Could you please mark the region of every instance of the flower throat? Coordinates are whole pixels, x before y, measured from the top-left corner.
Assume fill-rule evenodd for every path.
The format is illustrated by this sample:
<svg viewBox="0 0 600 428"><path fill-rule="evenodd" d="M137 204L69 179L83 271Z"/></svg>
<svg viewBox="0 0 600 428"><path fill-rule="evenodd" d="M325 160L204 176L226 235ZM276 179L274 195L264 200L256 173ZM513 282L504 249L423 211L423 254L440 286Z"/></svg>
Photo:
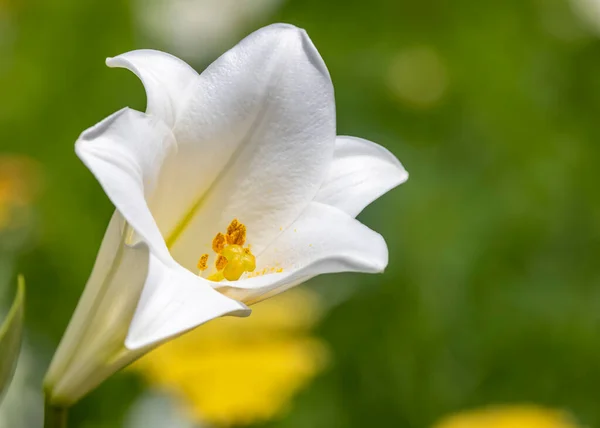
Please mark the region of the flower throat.
<svg viewBox="0 0 600 428"><path fill-rule="evenodd" d="M246 226L235 219L229 225L225 234L218 232L212 242L212 248L217 256L215 263L216 272L208 276L209 280L218 282L224 279L231 281L237 280L246 272L253 272L256 268L256 263L255 256L252 254L249 246L244 248L246 237ZM203 254L200 258L197 265L200 272L205 271L208 267L209 254Z"/></svg>

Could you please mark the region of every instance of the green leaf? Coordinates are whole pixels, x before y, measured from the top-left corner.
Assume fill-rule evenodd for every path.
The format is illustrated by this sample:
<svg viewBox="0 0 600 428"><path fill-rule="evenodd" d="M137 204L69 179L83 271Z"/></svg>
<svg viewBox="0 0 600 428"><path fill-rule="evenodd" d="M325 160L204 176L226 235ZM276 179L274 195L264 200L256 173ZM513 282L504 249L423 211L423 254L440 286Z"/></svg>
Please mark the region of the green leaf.
<svg viewBox="0 0 600 428"><path fill-rule="evenodd" d="M19 275L17 294L5 320L0 326L0 402L8 388L15 370L21 346L22 332L24 313L25 285L24 278Z"/></svg>

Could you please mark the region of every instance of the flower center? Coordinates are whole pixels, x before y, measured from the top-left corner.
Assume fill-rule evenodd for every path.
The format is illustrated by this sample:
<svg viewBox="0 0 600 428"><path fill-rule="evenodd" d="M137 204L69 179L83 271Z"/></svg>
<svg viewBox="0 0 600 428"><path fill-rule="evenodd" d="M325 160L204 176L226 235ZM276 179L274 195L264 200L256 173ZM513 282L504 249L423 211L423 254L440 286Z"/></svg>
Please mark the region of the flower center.
<svg viewBox="0 0 600 428"><path fill-rule="evenodd" d="M253 272L256 268L255 256L252 254L249 246L243 248L246 238L246 226L235 219L234 219L227 228L226 234L218 233L213 240L212 244L212 248L216 255L215 267L216 271L207 277L209 280L218 282L224 279L231 281L237 280L246 272ZM203 254L200 258L197 266L200 272L205 271L208 267L209 254Z"/></svg>

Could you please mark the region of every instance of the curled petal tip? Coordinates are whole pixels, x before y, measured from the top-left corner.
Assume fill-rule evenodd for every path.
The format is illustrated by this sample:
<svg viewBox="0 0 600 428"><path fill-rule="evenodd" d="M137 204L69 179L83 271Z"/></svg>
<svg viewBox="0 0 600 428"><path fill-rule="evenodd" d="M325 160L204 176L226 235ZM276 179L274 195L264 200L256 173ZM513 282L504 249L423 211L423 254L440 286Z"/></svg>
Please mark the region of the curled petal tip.
<svg viewBox="0 0 600 428"><path fill-rule="evenodd" d="M387 245L382 235L378 234L377 245L377 249L373 251L373 259L371 260L373 271L373 273L383 273L388 265L389 259L389 253Z"/></svg>
<svg viewBox="0 0 600 428"><path fill-rule="evenodd" d="M277 23L268 26L258 31L264 31L265 33L272 32L274 36L281 40L285 38L287 40L293 43L299 43L302 50L303 50L311 64L317 69L329 80L331 80L329 72L321 56L306 31L302 28L297 27L291 24L283 23Z"/></svg>

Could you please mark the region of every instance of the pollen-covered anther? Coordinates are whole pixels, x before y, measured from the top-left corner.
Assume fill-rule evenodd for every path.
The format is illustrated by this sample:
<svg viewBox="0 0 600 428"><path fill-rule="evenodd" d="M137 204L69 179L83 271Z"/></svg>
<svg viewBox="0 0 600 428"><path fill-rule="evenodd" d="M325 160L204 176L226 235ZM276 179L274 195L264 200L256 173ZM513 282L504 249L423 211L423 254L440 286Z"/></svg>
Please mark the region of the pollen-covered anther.
<svg viewBox="0 0 600 428"><path fill-rule="evenodd" d="M208 261L209 255L207 254L203 254L200 258L197 264L197 268L201 271L203 271L207 269L208 265Z"/></svg>
<svg viewBox="0 0 600 428"><path fill-rule="evenodd" d="M226 244L226 236L219 232L215 237L212 242L212 248L215 253L220 254L225 246Z"/></svg>
<svg viewBox="0 0 600 428"><path fill-rule="evenodd" d="M238 221L236 218L230 224L227 229L227 233L226 238L228 244L233 245L238 245L243 246L245 242L246 238L246 226Z"/></svg>
<svg viewBox="0 0 600 428"><path fill-rule="evenodd" d="M223 270L226 265L228 262L226 258L222 255L218 255L215 265L216 269L219 271Z"/></svg>

